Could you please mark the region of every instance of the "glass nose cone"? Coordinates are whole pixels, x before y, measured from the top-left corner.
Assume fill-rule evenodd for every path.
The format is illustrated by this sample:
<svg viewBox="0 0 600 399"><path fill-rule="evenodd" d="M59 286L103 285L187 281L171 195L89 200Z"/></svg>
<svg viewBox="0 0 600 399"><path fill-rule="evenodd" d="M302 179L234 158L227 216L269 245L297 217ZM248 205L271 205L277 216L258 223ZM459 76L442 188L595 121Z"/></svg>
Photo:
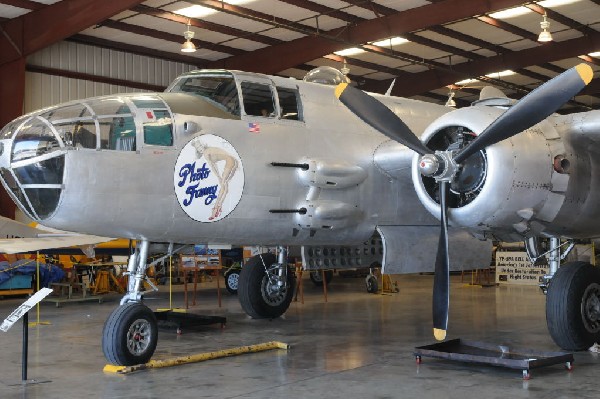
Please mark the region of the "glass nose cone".
<svg viewBox="0 0 600 399"><path fill-rule="evenodd" d="M0 177L4 186L22 211L34 220L43 220L50 216L56 208L60 198L65 161L64 153L55 129L49 121L42 116L26 116L9 123L0 133Z"/></svg>

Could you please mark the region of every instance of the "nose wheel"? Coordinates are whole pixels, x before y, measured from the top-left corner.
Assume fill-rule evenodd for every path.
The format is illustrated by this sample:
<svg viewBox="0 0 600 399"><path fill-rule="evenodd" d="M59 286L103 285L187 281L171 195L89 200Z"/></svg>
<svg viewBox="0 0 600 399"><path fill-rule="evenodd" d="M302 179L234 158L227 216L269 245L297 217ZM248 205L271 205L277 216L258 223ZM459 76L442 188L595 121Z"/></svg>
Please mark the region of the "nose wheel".
<svg viewBox="0 0 600 399"><path fill-rule="evenodd" d="M156 348L158 336L158 331L157 322L153 312L149 308L142 304L137 302L130 302L116 308L110 315L105 323L103 330L102 343L103 352L107 360L112 364L128 366L146 363L150 360Z"/></svg>

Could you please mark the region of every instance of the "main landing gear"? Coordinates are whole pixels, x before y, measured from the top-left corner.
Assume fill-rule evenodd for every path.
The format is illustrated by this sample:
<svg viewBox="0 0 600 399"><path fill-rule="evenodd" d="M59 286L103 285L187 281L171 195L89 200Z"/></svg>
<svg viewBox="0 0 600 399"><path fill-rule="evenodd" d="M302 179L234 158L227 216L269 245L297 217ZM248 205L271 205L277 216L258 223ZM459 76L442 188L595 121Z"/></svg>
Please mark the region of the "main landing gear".
<svg viewBox="0 0 600 399"><path fill-rule="evenodd" d="M589 263L580 261L568 262L558 268L561 259L565 258L574 244L568 242L569 246L561 255L560 250L561 246L559 238L552 237L550 241L550 249L548 259L550 274L544 277L544 281L540 286L546 295L546 317L549 333L556 344L563 349L571 351L585 350L600 340L600 268L593 266ZM534 246L528 243L528 253L536 252ZM540 258L543 254L532 259Z"/></svg>
<svg viewBox="0 0 600 399"><path fill-rule="evenodd" d="M287 249L283 247L278 247L279 253L277 258L272 253L260 254L253 257L245 264L240 273L238 287L238 297L243 310L253 318L275 318L284 314L292 301L295 278L294 273L287 267Z"/></svg>
<svg viewBox="0 0 600 399"><path fill-rule="evenodd" d="M549 332L555 343L563 349L574 351L587 349L600 340L600 269L586 262L576 261L578 262L569 262L560 267L550 282L547 293L546 304L546 317Z"/></svg>

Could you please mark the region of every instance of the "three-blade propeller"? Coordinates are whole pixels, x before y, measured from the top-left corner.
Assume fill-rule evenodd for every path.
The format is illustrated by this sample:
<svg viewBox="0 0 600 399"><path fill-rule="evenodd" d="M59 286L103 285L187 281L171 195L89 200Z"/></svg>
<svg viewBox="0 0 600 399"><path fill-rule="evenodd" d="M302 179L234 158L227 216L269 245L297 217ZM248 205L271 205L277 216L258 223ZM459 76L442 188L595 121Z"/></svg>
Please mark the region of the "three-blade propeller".
<svg viewBox="0 0 600 399"><path fill-rule="evenodd" d="M447 217L448 205L446 199L450 186L460 165L472 155L485 148L515 135L540 122L549 116L580 91L591 81L593 74L592 68L584 63L568 70L547 82L530 93L501 115L470 143L456 153L449 151L433 154L398 116L375 98L345 83L338 85L335 91L336 96L352 112L381 133L413 150L421 156L419 164L421 173L427 176L434 177L439 184L439 197L441 214L440 221L441 226L436 259L433 293L433 317L434 337L439 340L445 339L448 321L449 293L448 221ZM455 167L440 172L437 166L445 162L451 162Z"/></svg>

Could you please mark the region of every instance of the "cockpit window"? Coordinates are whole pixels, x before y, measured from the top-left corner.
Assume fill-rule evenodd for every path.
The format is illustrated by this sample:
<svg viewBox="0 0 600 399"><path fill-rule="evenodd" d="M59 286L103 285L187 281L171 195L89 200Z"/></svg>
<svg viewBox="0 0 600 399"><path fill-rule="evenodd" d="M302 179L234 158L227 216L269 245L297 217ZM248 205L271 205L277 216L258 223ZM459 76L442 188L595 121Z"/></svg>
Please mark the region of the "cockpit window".
<svg viewBox="0 0 600 399"><path fill-rule="evenodd" d="M160 98L153 96L142 96L144 97L133 98L132 101L138 110L138 112L141 116L142 125L143 127L144 143L148 145L173 146L172 122L170 113L165 104Z"/></svg>
<svg viewBox="0 0 600 399"><path fill-rule="evenodd" d="M288 88L277 87L277 91L278 95L279 103L281 110L281 119L298 120L303 120L300 104L299 98L300 98L298 89L294 89Z"/></svg>
<svg viewBox="0 0 600 399"><path fill-rule="evenodd" d="M238 94L234 78L230 73L212 73L211 74L186 76L181 77L175 81L167 88L166 92L181 93L191 94L202 98L221 109L236 116L240 116L240 110Z"/></svg>
<svg viewBox="0 0 600 399"><path fill-rule="evenodd" d="M269 117L276 117L276 108L270 85L252 82L242 82L241 84L244 108L246 115Z"/></svg>

